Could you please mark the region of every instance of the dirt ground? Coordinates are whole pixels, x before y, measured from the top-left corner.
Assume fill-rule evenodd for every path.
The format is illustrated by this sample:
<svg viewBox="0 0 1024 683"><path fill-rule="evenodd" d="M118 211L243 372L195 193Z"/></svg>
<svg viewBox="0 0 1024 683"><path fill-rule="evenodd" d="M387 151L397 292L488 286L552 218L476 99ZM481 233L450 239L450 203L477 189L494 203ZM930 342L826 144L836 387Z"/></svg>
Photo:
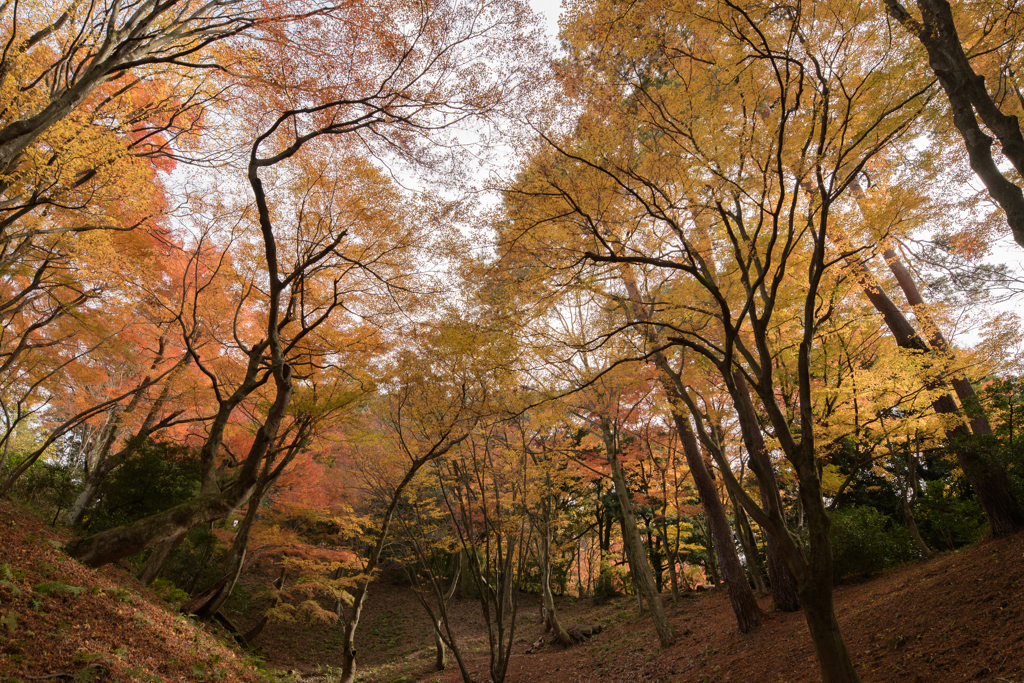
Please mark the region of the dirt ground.
<svg viewBox="0 0 1024 683"><path fill-rule="evenodd" d="M1024 533L1010 538L986 541L974 547L896 569L867 582L837 587L835 598L840 624L863 683L958 681L1024 682ZM773 612L769 598L760 599L766 618L754 634L739 634L724 591L717 589L667 606L679 638L673 646L661 651L650 619L638 613L635 598L623 598L597 607L585 601L561 600L560 617L564 626L601 624L605 629L583 645L566 650L548 645L535 654L524 653L541 635L538 597L525 595L520 607L521 617L507 679L508 683L552 683L636 681L702 683L717 681L799 683L821 680L802 613ZM442 674L432 670L433 658L428 619L407 587L379 583L372 588L356 646L363 679L375 683L410 681L453 683L462 680L454 663ZM278 628L263 642L268 663L310 672L334 659L329 637L320 636L313 646L295 629ZM478 602L458 600L453 609L475 681L487 680L486 640Z"/></svg>
<svg viewBox="0 0 1024 683"><path fill-rule="evenodd" d="M85 683L95 681L133 683L137 681L258 681L249 656L221 642L220 633L212 634L205 627L167 608L155 595L115 565L94 571L69 558L63 551L65 536L13 504L0 500L0 682L11 683L45 680Z"/></svg>
<svg viewBox="0 0 1024 683"><path fill-rule="evenodd" d="M0 502L0 681L68 680L83 681L253 681L269 679L254 669L255 658L223 642L224 635L173 612L118 567L93 571L64 556L59 533L8 503ZM893 570L869 581L836 589L836 604L840 623L863 683L973 681L1024 682L1024 533ZM507 681L511 683L655 682L706 683L715 681L804 683L821 680L802 614L774 613L764 597L765 621L753 634L739 634L725 594L719 589L667 604L678 638L672 647L661 650L648 616L638 613L635 599L626 597L597 606L586 600L560 600L560 618L564 626L601 624L603 630L584 644L566 650L546 645L534 654L524 654L541 635L538 596L523 595ZM373 584L357 640L360 680L369 683L457 683L461 678L453 660L447 672L433 672L434 651L427 617L409 587L383 579ZM304 674L338 672L341 630L337 625L275 624L259 636L257 653L269 667ZM456 599L452 612L474 681L488 680L486 633L477 601ZM240 626L249 627L252 617L232 615ZM250 578L255 590L263 579L258 573Z"/></svg>

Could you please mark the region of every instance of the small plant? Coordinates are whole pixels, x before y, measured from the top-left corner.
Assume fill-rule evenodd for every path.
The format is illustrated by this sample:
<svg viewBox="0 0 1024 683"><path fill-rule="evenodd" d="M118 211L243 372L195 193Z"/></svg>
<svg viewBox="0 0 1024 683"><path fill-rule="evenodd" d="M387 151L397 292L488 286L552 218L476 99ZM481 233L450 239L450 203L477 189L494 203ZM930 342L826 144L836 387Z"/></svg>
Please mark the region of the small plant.
<svg viewBox="0 0 1024 683"><path fill-rule="evenodd" d="M189 596L187 592L179 588L172 582L168 580L160 578L155 581L151 587L151 589L157 596L162 601L177 609Z"/></svg>
<svg viewBox="0 0 1024 683"><path fill-rule="evenodd" d="M118 588L108 588L103 590L109 593L113 599L134 606L136 603L135 599L132 593L124 589Z"/></svg>
<svg viewBox="0 0 1024 683"><path fill-rule="evenodd" d="M43 594L61 596L78 596L87 589L83 587L68 584L61 579L56 581L39 583L33 586L33 592Z"/></svg>
<svg viewBox="0 0 1024 683"><path fill-rule="evenodd" d="M4 615L0 616L0 625L5 627L9 637L13 637L17 627L17 616L12 612Z"/></svg>
<svg viewBox="0 0 1024 683"><path fill-rule="evenodd" d="M14 596L20 596L22 592L14 583L15 580L19 579L24 575L24 571L13 569L7 562L0 565L0 587L8 589Z"/></svg>

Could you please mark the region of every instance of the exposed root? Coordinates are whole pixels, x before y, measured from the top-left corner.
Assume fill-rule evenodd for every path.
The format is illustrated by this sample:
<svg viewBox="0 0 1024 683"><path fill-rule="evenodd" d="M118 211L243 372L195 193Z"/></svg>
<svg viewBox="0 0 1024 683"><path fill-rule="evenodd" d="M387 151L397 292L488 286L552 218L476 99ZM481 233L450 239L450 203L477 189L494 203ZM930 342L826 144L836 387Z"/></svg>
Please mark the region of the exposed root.
<svg viewBox="0 0 1024 683"><path fill-rule="evenodd" d="M576 626L566 629L566 632L572 640L572 644L579 644L593 636L601 632L602 628L599 624L587 627ZM551 645L559 644L558 634L550 633L543 636L532 644L525 652L527 654L534 654L544 647Z"/></svg>

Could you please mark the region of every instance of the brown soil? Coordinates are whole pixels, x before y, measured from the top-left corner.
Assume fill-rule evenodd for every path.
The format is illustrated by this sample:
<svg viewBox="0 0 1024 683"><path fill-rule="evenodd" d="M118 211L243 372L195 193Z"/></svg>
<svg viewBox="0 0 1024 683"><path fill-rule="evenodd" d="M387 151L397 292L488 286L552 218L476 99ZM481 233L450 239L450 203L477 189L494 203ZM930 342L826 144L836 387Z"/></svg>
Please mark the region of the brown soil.
<svg viewBox="0 0 1024 683"><path fill-rule="evenodd" d="M67 558L60 549L61 538L52 529L8 503L0 502L0 682L45 680L104 681L260 681L244 655L159 602L158 598L117 567L95 572ZM898 569L864 583L839 587L835 593L839 619L863 683L973 681L1024 683L1024 533ZM717 590L669 604L668 610L679 636L675 645L661 651L647 615L638 614L635 599L625 597L596 607L589 601L561 600L560 617L565 626L602 624L603 631L584 644L567 650L545 645L535 654L524 653L541 635L538 597L523 596L507 683L756 681L798 683L820 680L802 615L772 612L768 598L762 599L766 620L754 634L738 634L725 594ZM461 678L453 660L447 672L434 672L429 623L409 587L380 579L372 587L357 641L361 680L370 683L457 683ZM339 666L340 627L278 624L269 626L256 642L269 665L306 674ZM452 612L474 680L488 680L486 634L477 602L456 599ZM254 616L231 615L242 628L251 625ZM254 590L267 577L251 576Z"/></svg>
<svg viewBox="0 0 1024 683"><path fill-rule="evenodd" d="M1024 533L1010 538L986 541L974 547L900 568L866 582L836 588L836 603L840 624L864 683L935 681L990 681L1024 683ZM719 589L669 604L668 610L679 636L675 645L660 651L654 629L645 615L638 615L635 598L623 598L598 607L587 601L562 600L560 616L564 626L601 624L605 629L585 644L566 650L549 645L530 655L524 653L541 635L537 596L524 596L507 683L543 683L663 681L703 683L714 681L814 682L820 679L803 615L772 612L769 598L760 600L766 612L762 626L749 636L738 633L725 593ZM455 683L462 680L453 660L448 671L435 673L428 621L408 588L380 583L373 585L357 643L362 680L378 683L405 681ZM269 663L312 672L317 664L336 664L329 628L311 637L297 626L278 626L261 638ZM467 637L464 643L474 680L487 681L486 640L477 602L459 599L454 606L454 617Z"/></svg>
<svg viewBox="0 0 1024 683"><path fill-rule="evenodd" d="M115 566L94 571L67 557L61 549L66 538L13 504L0 501L0 681L125 681L256 681L261 679L242 653L225 645L200 626L163 605L158 597Z"/></svg>

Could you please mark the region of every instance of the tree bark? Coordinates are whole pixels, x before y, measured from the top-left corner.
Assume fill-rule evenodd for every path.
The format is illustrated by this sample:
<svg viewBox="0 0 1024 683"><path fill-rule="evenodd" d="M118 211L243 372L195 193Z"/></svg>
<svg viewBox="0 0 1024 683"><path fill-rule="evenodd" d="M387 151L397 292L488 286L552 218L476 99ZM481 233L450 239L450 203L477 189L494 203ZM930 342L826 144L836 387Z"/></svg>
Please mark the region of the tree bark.
<svg viewBox="0 0 1024 683"><path fill-rule="evenodd" d="M736 388L736 410L745 416L741 423L741 432L758 485L763 508L771 514L777 514L781 519L783 512L782 501L774 471L761 430L757 428L758 422L745 377L739 369L734 369L733 376ZM766 529L767 562L773 602L777 609L784 612L792 612L801 609L796 579L785 560L777 537Z"/></svg>
<svg viewBox="0 0 1024 683"><path fill-rule="evenodd" d="M740 631L748 634L760 623L761 611L746 579L735 546L724 508L703 458L695 435L686 416L679 413L680 398L669 394L672 415L683 446L683 450L702 504L718 557L718 563ZM667 379L662 382L667 394L674 389ZM667 359L662 358L662 362L667 363Z"/></svg>
<svg viewBox="0 0 1024 683"><path fill-rule="evenodd" d="M948 393L942 393L932 400L933 408L938 415L950 415L954 424L945 427L946 436L982 506L995 536L1006 536L1024 527L1024 512L1012 491L1009 479L1005 469L979 440L972 435L961 419L961 413L953 397ZM882 314L899 347L927 355L931 350L927 344L916 332L903 314L887 295L863 264L853 261L855 271L862 282L863 289L874 307Z"/></svg>
<svg viewBox="0 0 1024 683"><path fill-rule="evenodd" d="M653 361L660 372L660 383L668 401L675 426L683 446L683 452L705 511L705 515L719 559L719 567L723 576L740 632L748 633L760 623L761 611L747 581L744 577L723 506L701 453L687 416L682 411L684 393L677 373L673 371L663 351L653 353ZM621 279L627 290L630 305L627 310L631 319L640 322L650 322L650 317L642 307L642 298L631 269L624 263L620 268ZM657 332L648 326L645 334L655 347L660 346Z"/></svg>
<svg viewBox="0 0 1024 683"><path fill-rule="evenodd" d="M975 73L964 50L955 25L950 4L945 0L916 0L923 18L919 23L898 0L885 0L888 13L921 41L927 52L931 68L937 77L950 102L954 124L960 133L968 154L970 165L992 197L1004 211L1015 241L1024 248L1024 192L999 170L992 152L993 139L982 131L975 112L999 140L1002 152L1020 174L1024 175L1024 142L1017 117L1003 114L987 91L983 77Z"/></svg>
<svg viewBox="0 0 1024 683"><path fill-rule="evenodd" d="M606 448L606 452L622 513L624 542L634 571L634 578L638 584L639 592L648 603L661 646L668 647L675 641L675 635L664 609L638 528L627 484L618 457L618 451L610 426L606 421L602 428Z"/></svg>

